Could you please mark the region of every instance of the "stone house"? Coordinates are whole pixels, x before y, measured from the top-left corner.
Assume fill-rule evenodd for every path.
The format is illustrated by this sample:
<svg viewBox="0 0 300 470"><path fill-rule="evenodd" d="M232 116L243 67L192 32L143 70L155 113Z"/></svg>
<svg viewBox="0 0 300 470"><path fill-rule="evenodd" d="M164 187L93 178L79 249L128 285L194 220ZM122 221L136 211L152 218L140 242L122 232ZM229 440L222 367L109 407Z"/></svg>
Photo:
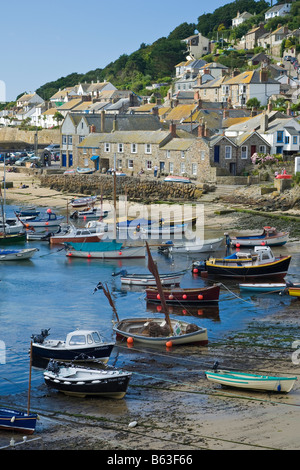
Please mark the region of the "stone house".
<svg viewBox="0 0 300 470"><path fill-rule="evenodd" d="M150 131L162 129L162 125L157 114L145 114L141 115L129 114L106 115L104 111L99 114L85 114L69 113L64 120L61 127L61 166L69 168L80 166L78 155L78 146L90 133L109 133L115 130L145 130L149 129Z"/></svg>
<svg viewBox="0 0 300 470"><path fill-rule="evenodd" d="M245 48L249 50L249 49L253 49L257 44L259 38L266 33L263 22L262 24L261 22L259 26L252 29L245 35Z"/></svg>
<svg viewBox="0 0 300 470"><path fill-rule="evenodd" d="M210 41L209 39L205 37L200 33L199 33L192 36L186 38L181 41L185 42L187 46L187 52L192 58L199 59L204 55L208 54L209 53Z"/></svg>

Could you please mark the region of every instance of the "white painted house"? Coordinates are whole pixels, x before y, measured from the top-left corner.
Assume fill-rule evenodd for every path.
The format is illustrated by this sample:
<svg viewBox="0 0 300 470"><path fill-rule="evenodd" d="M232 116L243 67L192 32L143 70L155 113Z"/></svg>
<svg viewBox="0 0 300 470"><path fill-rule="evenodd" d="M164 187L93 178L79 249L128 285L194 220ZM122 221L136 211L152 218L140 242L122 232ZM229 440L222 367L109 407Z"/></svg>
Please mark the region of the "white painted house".
<svg viewBox="0 0 300 470"><path fill-rule="evenodd" d="M273 18L280 16L284 16L290 13L292 3L281 3L283 4L278 4L274 6L267 10L267 11L265 14L265 20L267 21Z"/></svg>

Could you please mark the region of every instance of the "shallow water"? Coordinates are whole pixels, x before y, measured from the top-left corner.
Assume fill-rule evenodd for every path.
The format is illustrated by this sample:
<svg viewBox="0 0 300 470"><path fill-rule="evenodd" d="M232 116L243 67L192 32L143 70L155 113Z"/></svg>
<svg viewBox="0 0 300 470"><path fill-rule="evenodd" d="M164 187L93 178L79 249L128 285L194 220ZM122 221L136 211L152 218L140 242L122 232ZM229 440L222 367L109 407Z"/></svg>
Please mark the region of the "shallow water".
<svg viewBox="0 0 300 470"><path fill-rule="evenodd" d="M129 272L147 272L147 260L128 260L108 261L67 258L64 249L59 246L52 247L46 242L30 241L17 247L36 247L40 250L30 260L15 262L1 262L0 335L0 396L26 391L28 386L29 364L29 352L31 334L39 334L41 329L50 328L51 339L64 339L67 333L77 328L98 329L105 340L115 340L112 328L113 313L103 291L92 292L99 281L107 283L113 295L120 318L149 315L158 311L156 305L146 303L143 289L121 287L120 278L111 274L121 269L125 269ZM209 341L217 341L232 331L242 330L253 318L266 316L290 305L291 299L286 296L279 298L277 294L265 295L241 295L237 287L237 281L224 281L218 307L176 308L170 309L170 313L182 318L189 317L189 321L207 328ZM154 248L152 252L160 273L187 269L181 283L181 287L193 287L210 284L208 280L200 277L194 277L191 271L192 257L179 254L171 258L160 254ZM300 279L299 258L296 245L273 250L283 254L291 251L293 255L289 273L293 280ZM110 360L118 367L118 357L122 354L122 366L126 369L126 361L131 359L116 347ZM34 369L32 375L32 387L37 387L43 383L42 372ZM212 236L224 235L221 231ZM16 208L10 207L11 211Z"/></svg>

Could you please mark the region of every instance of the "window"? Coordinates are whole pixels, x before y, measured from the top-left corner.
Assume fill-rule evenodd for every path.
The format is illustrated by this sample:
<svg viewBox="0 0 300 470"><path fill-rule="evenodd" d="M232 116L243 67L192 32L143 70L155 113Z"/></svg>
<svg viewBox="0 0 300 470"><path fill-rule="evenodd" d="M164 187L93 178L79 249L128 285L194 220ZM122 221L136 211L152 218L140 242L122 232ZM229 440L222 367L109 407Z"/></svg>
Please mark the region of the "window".
<svg viewBox="0 0 300 470"><path fill-rule="evenodd" d="M259 153L266 153L266 146L264 145L260 145L259 148Z"/></svg>
<svg viewBox="0 0 300 470"><path fill-rule="evenodd" d="M79 136L79 143L81 143L85 138L85 136Z"/></svg>
<svg viewBox="0 0 300 470"><path fill-rule="evenodd" d="M225 159L231 159L232 153L232 147L230 146L225 146Z"/></svg>
<svg viewBox="0 0 300 470"><path fill-rule="evenodd" d="M186 163L182 162L181 161L180 168L181 173L185 173L185 164Z"/></svg>
<svg viewBox="0 0 300 470"><path fill-rule="evenodd" d="M105 143L104 146L104 151L106 152L110 152L110 144L109 143Z"/></svg>
<svg viewBox="0 0 300 470"><path fill-rule="evenodd" d="M122 160L121 159L117 159L116 166L117 164L117 168L121 169L122 167Z"/></svg>
<svg viewBox="0 0 300 470"><path fill-rule="evenodd" d="M283 143L283 131L277 131L277 142L279 143Z"/></svg>
<svg viewBox="0 0 300 470"><path fill-rule="evenodd" d="M145 144L145 153L147 154L151 154L151 144Z"/></svg>
<svg viewBox="0 0 300 470"><path fill-rule="evenodd" d="M132 145L131 143L131 153L137 153L137 144L133 143Z"/></svg>
<svg viewBox="0 0 300 470"><path fill-rule="evenodd" d="M68 137L68 145L72 145L72 137L70 134Z"/></svg>
<svg viewBox="0 0 300 470"><path fill-rule="evenodd" d="M118 153L123 153L124 152L124 148L122 143L119 143L118 146Z"/></svg>
<svg viewBox="0 0 300 470"><path fill-rule="evenodd" d="M130 159L128 161L128 169L133 169L133 161L134 160Z"/></svg>
<svg viewBox="0 0 300 470"><path fill-rule="evenodd" d="M243 159L247 159L248 150L247 146L242 146L241 149L241 158Z"/></svg>
<svg viewBox="0 0 300 470"><path fill-rule="evenodd" d="M201 160L204 161L205 159L205 151L202 150L200 153L201 157Z"/></svg>
<svg viewBox="0 0 300 470"><path fill-rule="evenodd" d="M285 144L289 144L289 136L285 136Z"/></svg>
<svg viewBox="0 0 300 470"><path fill-rule="evenodd" d="M185 152L183 151L181 151L181 158L185 158Z"/></svg>
<svg viewBox="0 0 300 470"><path fill-rule="evenodd" d="M148 160L146 162L146 168L147 170L151 170L152 168L152 161Z"/></svg>
<svg viewBox="0 0 300 470"><path fill-rule="evenodd" d="M66 135L62 135L62 145L66 145L67 143L67 136Z"/></svg>
<svg viewBox="0 0 300 470"><path fill-rule="evenodd" d="M222 87L222 91L223 95L228 94L229 92L229 85L223 85Z"/></svg>
<svg viewBox="0 0 300 470"><path fill-rule="evenodd" d="M170 162L169 165L169 173L172 174L173 174L174 168L174 166L172 162Z"/></svg>
<svg viewBox="0 0 300 470"><path fill-rule="evenodd" d="M297 144L297 140L298 142L297 136L293 136L293 144Z"/></svg>
<svg viewBox="0 0 300 470"><path fill-rule="evenodd" d="M193 175L197 175L197 164L196 163L192 163L192 173Z"/></svg>
<svg viewBox="0 0 300 470"><path fill-rule="evenodd" d="M87 154L87 148L85 147L83 147L83 154Z"/></svg>
<svg viewBox="0 0 300 470"><path fill-rule="evenodd" d="M166 150L166 158L170 158L170 150Z"/></svg>

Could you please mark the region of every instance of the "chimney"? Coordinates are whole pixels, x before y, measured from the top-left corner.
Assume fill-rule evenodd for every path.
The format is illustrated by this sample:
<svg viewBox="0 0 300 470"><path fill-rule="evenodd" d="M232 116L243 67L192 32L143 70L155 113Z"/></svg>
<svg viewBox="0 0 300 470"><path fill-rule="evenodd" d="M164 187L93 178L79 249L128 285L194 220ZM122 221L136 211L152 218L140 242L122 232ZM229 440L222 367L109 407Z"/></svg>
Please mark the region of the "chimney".
<svg viewBox="0 0 300 470"><path fill-rule="evenodd" d="M287 114L288 116L292 116L291 104L292 103L288 102L287 110Z"/></svg>
<svg viewBox="0 0 300 470"><path fill-rule="evenodd" d="M260 129L261 133L265 133L267 131L268 127L268 116L266 112L264 110L261 117Z"/></svg>
<svg viewBox="0 0 300 470"><path fill-rule="evenodd" d="M268 80L268 69L266 68L261 68L260 71L260 82L263 83L267 82Z"/></svg>
<svg viewBox="0 0 300 470"><path fill-rule="evenodd" d="M156 116L158 116L159 112L158 114L158 107L156 106L155 105L152 109L152 114Z"/></svg>
<svg viewBox="0 0 300 470"><path fill-rule="evenodd" d="M113 132L117 131L118 126L117 125L117 117L118 116L114 115L113 126L112 132L113 130Z"/></svg>
<svg viewBox="0 0 300 470"><path fill-rule="evenodd" d="M95 133L96 132L96 128L95 125L91 125L89 129L90 129L90 133Z"/></svg>
<svg viewBox="0 0 300 470"><path fill-rule="evenodd" d="M257 115L257 108L253 107L252 106L251 113L251 117L253 117Z"/></svg>
<svg viewBox="0 0 300 470"><path fill-rule="evenodd" d="M271 100L268 104L267 111L269 114L272 110L272 104Z"/></svg>
<svg viewBox="0 0 300 470"><path fill-rule="evenodd" d="M171 134L173 138L177 137L176 130L176 123L175 125L173 121L171 121L169 128Z"/></svg>
<svg viewBox="0 0 300 470"><path fill-rule="evenodd" d="M200 99L200 95L198 90L194 92L194 101L196 101L196 102Z"/></svg>
<svg viewBox="0 0 300 470"><path fill-rule="evenodd" d="M104 133L105 131L105 112L103 109L101 112L101 132Z"/></svg>
<svg viewBox="0 0 300 470"><path fill-rule="evenodd" d="M227 119L229 116L229 110L228 108L224 108L223 111L223 119Z"/></svg>
<svg viewBox="0 0 300 470"><path fill-rule="evenodd" d="M205 125L203 120L203 118L199 124L198 129L198 137L201 137L199 138L205 137Z"/></svg>

